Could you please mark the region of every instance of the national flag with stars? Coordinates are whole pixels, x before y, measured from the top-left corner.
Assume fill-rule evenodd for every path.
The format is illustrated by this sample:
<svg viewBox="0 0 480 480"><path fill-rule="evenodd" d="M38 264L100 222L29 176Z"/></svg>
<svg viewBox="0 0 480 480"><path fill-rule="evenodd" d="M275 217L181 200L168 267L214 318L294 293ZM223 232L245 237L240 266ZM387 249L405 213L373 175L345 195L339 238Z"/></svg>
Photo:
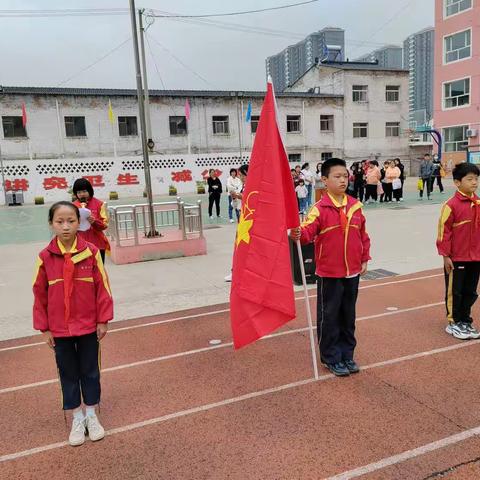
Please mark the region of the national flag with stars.
<svg viewBox="0 0 480 480"><path fill-rule="evenodd" d="M252 151L247 179L242 196L242 206L235 244L230 301L231 324L235 349L240 348L270 333L296 317L293 284L290 263L290 254L287 230L299 226L299 213L287 156L279 131L276 115L276 108L272 83L269 81Z"/></svg>

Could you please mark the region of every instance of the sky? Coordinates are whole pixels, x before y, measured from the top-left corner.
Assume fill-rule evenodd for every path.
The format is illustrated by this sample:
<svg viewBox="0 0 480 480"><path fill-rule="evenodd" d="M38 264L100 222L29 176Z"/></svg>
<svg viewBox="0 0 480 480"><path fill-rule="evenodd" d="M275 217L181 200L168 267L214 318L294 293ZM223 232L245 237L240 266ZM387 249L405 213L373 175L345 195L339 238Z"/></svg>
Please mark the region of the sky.
<svg viewBox="0 0 480 480"><path fill-rule="evenodd" d="M328 26L345 28L346 44L346 56L352 59L377 48L383 44L401 44L408 35L434 24L434 0L320 0L312 4L284 10L231 17L223 17L211 19L224 24L208 25L196 19L191 21L156 18L147 31L146 55L149 88L171 89L265 90L265 59L313 32ZM0 85L17 86L50 86L105 88L136 88L130 15L60 17L54 18L5 18L1 16L4 10L36 10L102 8L129 9L129 0L0 0L0 44L2 48L0 68ZM193 15L232 12L273 7L298 2L299 0L185 0L136 0L137 8L156 9L164 12ZM239 31L246 28L275 30L275 35Z"/></svg>

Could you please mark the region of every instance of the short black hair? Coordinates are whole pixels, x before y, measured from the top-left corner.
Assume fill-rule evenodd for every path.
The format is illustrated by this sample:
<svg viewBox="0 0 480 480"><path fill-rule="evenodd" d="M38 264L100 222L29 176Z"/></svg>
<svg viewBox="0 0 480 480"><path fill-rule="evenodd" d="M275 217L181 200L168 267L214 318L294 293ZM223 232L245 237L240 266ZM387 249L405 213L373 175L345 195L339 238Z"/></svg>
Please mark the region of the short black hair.
<svg viewBox="0 0 480 480"><path fill-rule="evenodd" d="M246 164L245 164L241 166L240 166L238 170L239 170L241 174L242 172L242 176L243 175L247 176L248 174L248 167L250 167Z"/></svg>
<svg viewBox="0 0 480 480"><path fill-rule="evenodd" d="M61 201L54 203L50 208L48 214L48 219L49 223L53 222L54 215L57 210L62 207L66 207L70 208L74 211L76 215L78 220L80 221L80 213L78 207L72 203L67 201Z"/></svg>
<svg viewBox="0 0 480 480"><path fill-rule="evenodd" d="M455 166L452 172L453 179L459 181L469 174L473 174L480 177L480 171L476 164L464 162Z"/></svg>
<svg viewBox="0 0 480 480"><path fill-rule="evenodd" d="M307 162L308 163L304 163L301 168L302 170L306 168L307 167L309 167L309 163Z"/></svg>
<svg viewBox="0 0 480 480"><path fill-rule="evenodd" d="M429 157L431 157L431 154L427 153L425 153L424 156L424 158L428 156Z"/></svg>
<svg viewBox="0 0 480 480"><path fill-rule="evenodd" d="M322 165L321 170L321 175L324 177L328 177L330 172L331 168L337 166L341 166L347 168L346 162L342 159L338 158L330 158L325 161Z"/></svg>
<svg viewBox="0 0 480 480"><path fill-rule="evenodd" d="M72 190L73 190L73 194L76 196L78 191L84 191L84 190L88 192L91 198L95 197L94 196L94 190L91 184L88 180L84 178L80 178L80 179L75 180Z"/></svg>
<svg viewBox="0 0 480 480"><path fill-rule="evenodd" d="M230 176L233 172L238 173L236 168L231 168L230 171Z"/></svg>

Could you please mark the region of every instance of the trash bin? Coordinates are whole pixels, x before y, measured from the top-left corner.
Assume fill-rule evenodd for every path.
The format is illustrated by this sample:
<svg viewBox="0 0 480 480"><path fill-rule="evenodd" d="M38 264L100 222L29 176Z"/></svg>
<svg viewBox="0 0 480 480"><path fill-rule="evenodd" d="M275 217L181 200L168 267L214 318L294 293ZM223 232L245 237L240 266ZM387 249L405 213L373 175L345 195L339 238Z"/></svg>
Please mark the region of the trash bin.
<svg viewBox="0 0 480 480"><path fill-rule="evenodd" d="M315 271L316 267L315 258L315 252L314 243L309 243L311 244L302 245L301 249L302 251L304 265L307 284L312 284L316 282L316 278ZM296 243L289 239L290 244L291 264L293 280L296 285L302 285L302 279L300 265Z"/></svg>
<svg viewBox="0 0 480 480"><path fill-rule="evenodd" d="M10 190L5 192L7 206L15 206L22 205L24 202L24 198L23 191L21 190Z"/></svg>

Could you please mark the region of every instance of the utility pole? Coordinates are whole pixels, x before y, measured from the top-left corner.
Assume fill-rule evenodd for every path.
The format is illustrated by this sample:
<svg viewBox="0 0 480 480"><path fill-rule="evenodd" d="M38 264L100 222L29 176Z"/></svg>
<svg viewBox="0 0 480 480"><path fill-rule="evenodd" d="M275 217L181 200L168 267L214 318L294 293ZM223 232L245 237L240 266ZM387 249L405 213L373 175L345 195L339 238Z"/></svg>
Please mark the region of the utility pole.
<svg viewBox="0 0 480 480"><path fill-rule="evenodd" d="M141 137L145 176L146 189L148 204L148 210L150 226L150 230L147 234L147 237L153 237L160 236L156 230L155 217L153 207L153 199L149 156L147 144L147 137L143 90L142 83L137 27L136 19L135 0L129 0L130 8L134 54L136 75L137 93L141 131Z"/></svg>
<svg viewBox="0 0 480 480"><path fill-rule="evenodd" d="M6 206L7 203L6 191L5 184L5 177L4 168L3 159L1 151L1 145L0 148L0 166L2 182L2 187L4 195L4 200Z"/></svg>
<svg viewBox="0 0 480 480"><path fill-rule="evenodd" d="M140 41L140 48L142 68L143 82L143 87L145 107L146 126L147 140L147 145L150 145L152 141L151 120L150 111L148 82L146 65L144 36L146 31L143 24L143 14L146 9L138 9L139 19Z"/></svg>

